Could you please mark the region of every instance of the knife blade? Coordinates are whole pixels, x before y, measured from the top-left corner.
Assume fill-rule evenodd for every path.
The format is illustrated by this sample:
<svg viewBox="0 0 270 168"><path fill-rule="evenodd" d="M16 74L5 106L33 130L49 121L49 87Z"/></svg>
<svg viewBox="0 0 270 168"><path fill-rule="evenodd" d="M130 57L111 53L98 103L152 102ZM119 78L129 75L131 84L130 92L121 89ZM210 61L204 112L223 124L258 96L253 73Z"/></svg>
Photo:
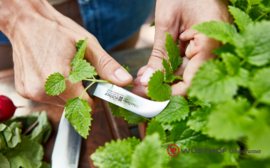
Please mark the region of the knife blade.
<svg viewBox="0 0 270 168"><path fill-rule="evenodd" d="M159 102L152 101L141 97L130 92L122 88L112 84L108 83L95 83L94 85L90 87L87 91L90 96L95 96L114 104L130 111L142 116L149 118L154 117L164 110L164 108L168 105L169 101ZM84 87L88 87L87 86L92 83L88 81L83 81Z"/></svg>
<svg viewBox="0 0 270 168"><path fill-rule="evenodd" d="M52 160L52 168L78 168L79 157L80 153L81 143L81 137L74 129L70 122L65 117L65 110L64 110L60 121L56 138L55 143L53 149L51 160Z"/></svg>

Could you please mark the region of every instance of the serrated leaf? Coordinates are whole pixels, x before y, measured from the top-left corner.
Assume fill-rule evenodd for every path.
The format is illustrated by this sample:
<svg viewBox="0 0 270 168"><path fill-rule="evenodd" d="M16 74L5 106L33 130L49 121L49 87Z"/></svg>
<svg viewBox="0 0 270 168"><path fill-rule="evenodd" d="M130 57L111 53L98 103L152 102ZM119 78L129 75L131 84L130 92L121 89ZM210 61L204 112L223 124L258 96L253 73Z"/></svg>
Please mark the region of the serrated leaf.
<svg viewBox="0 0 270 168"><path fill-rule="evenodd" d="M89 104L86 103L88 102L84 100L77 97L75 98L73 98L67 101L65 107L66 107L65 112L65 116L79 134L86 139L89 134L88 131L90 130L91 122L92 119L90 114L91 108Z"/></svg>
<svg viewBox="0 0 270 168"><path fill-rule="evenodd" d="M127 139L123 139L123 141L125 141L131 145L132 151L136 148L136 147L141 141L135 137L130 138L129 136Z"/></svg>
<svg viewBox="0 0 270 168"><path fill-rule="evenodd" d="M240 168L256 168L254 167L263 168L269 168L270 164L270 159L263 160L247 159L242 159L244 160L240 160L239 164Z"/></svg>
<svg viewBox="0 0 270 168"><path fill-rule="evenodd" d="M66 88L65 79L62 74L61 74L57 72L57 73L52 74L46 79L45 88L45 92L50 95L53 96L58 95L63 92Z"/></svg>
<svg viewBox="0 0 270 168"><path fill-rule="evenodd" d="M212 53L215 53L220 59L221 57L221 55L225 53L230 53L235 55L235 50L234 52L235 48L234 46L230 44L227 44L219 48L212 51Z"/></svg>
<svg viewBox="0 0 270 168"><path fill-rule="evenodd" d="M231 6L229 6L229 10L233 17L234 17L234 21L237 25L241 31L244 31L246 26L247 26L252 23L253 23L251 18L249 17L250 16L238 8Z"/></svg>
<svg viewBox="0 0 270 168"><path fill-rule="evenodd" d="M117 118L121 117L121 115L120 108L122 108L118 106L109 102L108 104L113 116L117 117Z"/></svg>
<svg viewBox="0 0 270 168"><path fill-rule="evenodd" d="M183 80L183 78L179 76L173 74L173 72L170 68L166 60L163 58L163 60L162 64L164 68L164 81L167 83L171 83L175 80L177 79L182 80Z"/></svg>
<svg viewBox="0 0 270 168"><path fill-rule="evenodd" d="M126 70L130 73L130 70L128 66L122 65Z"/></svg>
<svg viewBox="0 0 270 168"><path fill-rule="evenodd" d="M42 162L42 166L39 168L51 168L51 165L45 162Z"/></svg>
<svg viewBox="0 0 270 168"><path fill-rule="evenodd" d="M239 99L235 101L234 100L230 100L221 104L217 105L218 106L214 109L212 111L208 118L208 122L206 127L206 131L209 136L221 140L237 140L237 139L246 135L246 131L250 129L251 121L252 123L251 119L247 114L248 109L249 111L250 106L249 102L245 99Z"/></svg>
<svg viewBox="0 0 270 168"><path fill-rule="evenodd" d="M96 75L97 75L97 72L96 72L94 67L90 65L90 63L85 60L80 60L76 61L72 69L74 73L70 74L69 79L72 83L76 83L82 80L83 79L91 78Z"/></svg>
<svg viewBox="0 0 270 168"><path fill-rule="evenodd" d="M233 97L236 93L238 87L236 82L233 77L229 76L227 72L225 64L221 62L218 60L211 60L207 62L206 62L200 67L198 72L196 73L194 78L192 81L192 85L190 89L189 96L192 97L196 97L200 100L206 102L213 102L215 103L222 102Z"/></svg>
<svg viewBox="0 0 270 168"><path fill-rule="evenodd" d="M270 42L270 31L264 31L267 30L270 26L270 22L262 21L264 22L258 22L255 24L251 24L247 26L245 30L240 36L236 36L236 53L241 57L247 60L247 62L251 64L252 65L259 66L266 65L270 60L270 56L269 58L270 52L270 46L269 48Z"/></svg>
<svg viewBox="0 0 270 168"><path fill-rule="evenodd" d="M247 0L250 5L254 5L258 4L263 0Z"/></svg>
<svg viewBox="0 0 270 168"><path fill-rule="evenodd" d="M224 63L226 66L227 71L229 75L233 75L237 73L241 65L240 64L240 59L234 55L230 53L224 53L221 55L221 59L222 58Z"/></svg>
<svg viewBox="0 0 270 168"><path fill-rule="evenodd" d="M155 26L155 21L153 21L150 26L150 27Z"/></svg>
<svg viewBox="0 0 270 168"><path fill-rule="evenodd" d="M178 46L177 48L177 45L171 35L172 34L166 33L167 36L165 45L168 57L168 62L169 60L170 67L172 71L178 69L178 66L182 64L182 59L180 55L180 50Z"/></svg>
<svg viewBox="0 0 270 168"><path fill-rule="evenodd" d="M209 114L210 116L211 108L207 107L202 107L204 108L198 108L197 110L192 112L191 115L188 120L187 125L191 127L190 128L198 132L201 131L205 132L204 131L205 128L207 123L208 118Z"/></svg>
<svg viewBox="0 0 270 168"><path fill-rule="evenodd" d="M3 168L10 168L10 164L7 158L1 153L0 154L0 167Z"/></svg>
<svg viewBox="0 0 270 168"><path fill-rule="evenodd" d="M155 72L148 83L148 91L147 96L151 98L152 100L161 101L169 100L171 96L171 87L168 85L163 83L164 81L164 74L159 70Z"/></svg>
<svg viewBox="0 0 270 168"><path fill-rule="evenodd" d="M163 128L161 124L153 119L152 119L150 123L148 123L148 125L146 129L146 135L151 135L155 133L158 133L161 141L164 142L165 142L166 138L165 130Z"/></svg>
<svg viewBox="0 0 270 168"><path fill-rule="evenodd" d="M144 117L134 113L128 110L121 108L120 113L121 111L121 116L124 117L124 118L128 123L133 124L137 124L146 122L147 119Z"/></svg>
<svg viewBox="0 0 270 168"><path fill-rule="evenodd" d="M253 96L260 102L265 103L269 105L270 105L270 80L269 76L270 72L270 68L266 68L259 70L254 76L250 82L249 85L249 87L251 91Z"/></svg>
<svg viewBox="0 0 270 168"><path fill-rule="evenodd" d="M222 42L224 44L229 43L234 44L234 37L237 33L237 32L236 28L232 25L226 22L218 21L209 21L211 22L206 22L193 26L192 29L194 29L201 33L206 35L207 36L215 39Z"/></svg>
<svg viewBox="0 0 270 168"><path fill-rule="evenodd" d="M184 119L188 116L189 112L189 105L186 99L183 97L179 95L180 96L172 96L170 99L170 101L166 108L158 115L156 116L156 120L163 123L171 123L176 121L180 121Z"/></svg>
<svg viewBox="0 0 270 168"><path fill-rule="evenodd" d="M76 46L78 50L73 60L70 65L70 66L74 66L74 65L77 61L78 60L82 60L84 57L85 52L87 43L87 38L88 40L87 36L83 42L81 41L83 40L78 40L80 41L76 43Z"/></svg>
<svg viewBox="0 0 270 168"><path fill-rule="evenodd" d="M24 136L21 136L22 140L15 148L11 148L1 151L8 160L10 162L11 168L17 168L21 167L26 168L37 168L41 166L42 164L42 160L44 152L43 153L43 148L39 143L35 142Z"/></svg>
<svg viewBox="0 0 270 168"><path fill-rule="evenodd" d="M246 87L248 86L250 80L250 76L249 71L245 70L247 69L240 68L235 76L233 77L236 82L239 86Z"/></svg>
<svg viewBox="0 0 270 168"><path fill-rule="evenodd" d="M111 143L106 142L104 147L100 147L91 155L91 159L94 161L94 165L101 168L130 168L132 152L132 147L130 142L128 141L122 140L124 141L118 140L115 142L116 141L111 141Z"/></svg>
<svg viewBox="0 0 270 168"><path fill-rule="evenodd" d="M157 133L154 134L149 136L146 136L144 140L136 147L134 152L132 156L132 159L130 168L162 168L162 165L165 159L163 156L163 152L164 152L161 148L161 142Z"/></svg>
<svg viewBox="0 0 270 168"><path fill-rule="evenodd" d="M270 143L269 145L270 139L270 125L269 120L270 118L269 109L265 108L267 109L254 109L257 111L252 113L257 113L256 118L253 123L251 128L247 131L247 146L249 151L247 153L248 155L252 155L253 158L264 159L269 158L270 156ZM253 154L251 150L257 151L260 150L260 153L259 153L254 152Z"/></svg>

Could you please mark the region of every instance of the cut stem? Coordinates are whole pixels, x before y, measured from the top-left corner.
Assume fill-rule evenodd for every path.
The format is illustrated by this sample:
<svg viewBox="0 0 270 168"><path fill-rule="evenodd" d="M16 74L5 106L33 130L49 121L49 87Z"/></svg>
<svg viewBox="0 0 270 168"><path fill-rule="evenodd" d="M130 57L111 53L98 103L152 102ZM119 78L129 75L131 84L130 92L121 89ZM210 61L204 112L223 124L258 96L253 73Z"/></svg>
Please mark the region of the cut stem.
<svg viewBox="0 0 270 168"><path fill-rule="evenodd" d="M95 82L93 82L87 86L84 90L80 97L79 98L81 99L83 95Z"/></svg>

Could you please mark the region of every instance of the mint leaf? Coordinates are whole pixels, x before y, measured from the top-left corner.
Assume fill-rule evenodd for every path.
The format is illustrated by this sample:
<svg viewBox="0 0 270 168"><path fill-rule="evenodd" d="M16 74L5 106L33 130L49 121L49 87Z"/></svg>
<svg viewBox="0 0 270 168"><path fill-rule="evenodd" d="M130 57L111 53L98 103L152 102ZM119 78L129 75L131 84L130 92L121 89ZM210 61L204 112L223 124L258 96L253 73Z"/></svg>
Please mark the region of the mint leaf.
<svg viewBox="0 0 270 168"><path fill-rule="evenodd" d="M122 117L124 117L124 118L128 123L133 124L144 123L146 120L146 118L144 117L129 111L125 109L121 108L120 112Z"/></svg>
<svg viewBox="0 0 270 168"><path fill-rule="evenodd" d="M250 76L249 71L245 70L247 69L240 68L237 73L233 78L239 86L246 87L248 86L250 80Z"/></svg>
<svg viewBox="0 0 270 168"><path fill-rule="evenodd" d="M53 96L58 95L63 92L66 88L65 79L61 74L57 72L57 73L52 74L46 79L45 88L45 92L50 95Z"/></svg>
<svg viewBox="0 0 270 168"><path fill-rule="evenodd" d="M4 150L1 151L2 153L8 160L9 161L12 168L17 168L21 167L26 168L37 168L41 166L42 164L41 160L42 160L44 152L42 147L39 143L35 142L24 136L21 136L22 140L15 148L11 148Z"/></svg>
<svg viewBox="0 0 270 168"><path fill-rule="evenodd" d="M178 69L178 66L182 64L182 59L180 55L179 47L177 47L177 45L172 37L169 33L166 33L167 36L165 45L168 57L168 62L169 60L170 67L172 71Z"/></svg>
<svg viewBox="0 0 270 168"><path fill-rule="evenodd" d="M241 137L245 136L247 131L250 129L251 120L247 114L247 110L248 111L250 106L249 102L245 99L239 99L235 101L234 100L230 100L224 103L220 104L214 109L212 111L209 117L208 116L208 121L206 129L209 136L217 139L228 140L236 140Z"/></svg>
<svg viewBox="0 0 270 168"><path fill-rule="evenodd" d="M163 155L164 150L161 149L161 142L157 133L154 134L149 136L146 136L144 140L136 147L134 152L132 156L132 159L130 168L162 168L162 165L165 160L163 156L164 154Z"/></svg>
<svg viewBox="0 0 270 168"><path fill-rule="evenodd" d="M215 103L222 102L233 97L236 93L238 87L236 82L233 77L230 77L227 72L225 64L224 64L218 60L211 60L207 62L206 62L200 67L198 72L196 73L194 78L192 81L192 85L190 89L189 96L192 97L196 97L200 100L206 102L213 102Z"/></svg>
<svg viewBox="0 0 270 168"><path fill-rule="evenodd" d="M230 53L224 53L221 55L221 59L222 58L224 63L225 63L227 71L229 75L233 75L237 73L241 65L240 64L240 59L232 54Z"/></svg>
<svg viewBox="0 0 270 168"><path fill-rule="evenodd" d="M158 115L156 116L156 120L163 123L171 123L176 121L180 121L184 119L188 116L189 112L189 105L185 98L181 96L172 96L170 99L170 101L166 108Z"/></svg>
<svg viewBox="0 0 270 168"><path fill-rule="evenodd" d="M198 132L199 131L203 131L203 133L206 126L209 114L210 114L211 110L211 108L207 107L202 107L204 108L199 108L195 111L192 112L187 123L188 126L190 126L190 128Z"/></svg>
<svg viewBox="0 0 270 168"><path fill-rule="evenodd" d="M206 22L193 26L192 29L194 29L198 31L198 32L206 35L207 36L215 39L222 42L224 44L229 43L234 44L234 37L237 33L236 28L232 25L226 22L218 21L209 21L211 22Z"/></svg>
<svg viewBox="0 0 270 168"><path fill-rule="evenodd" d="M246 159L242 160L240 160L239 164L240 168L254 168L252 167L256 168L254 167L265 168L269 168L270 163L270 159L264 160L247 159Z"/></svg>
<svg viewBox="0 0 270 168"><path fill-rule="evenodd" d="M122 65L129 73L130 71L130 70L128 66Z"/></svg>
<svg viewBox="0 0 270 168"><path fill-rule="evenodd" d="M259 70L254 76L250 82L249 85L249 87L251 91L253 96L260 102L265 103L269 105L270 105L270 80L269 76L270 72L270 68L266 68Z"/></svg>
<svg viewBox="0 0 270 168"><path fill-rule="evenodd" d="M65 116L79 134L86 139L89 134L88 131L90 130L91 122L92 119L90 113L91 109L90 105L87 104L87 101L84 100L77 97L75 98L73 98L67 101L65 107L66 107L65 112L66 113Z"/></svg>
<svg viewBox="0 0 270 168"><path fill-rule="evenodd" d="M246 26L247 26L252 23L253 23L251 18L249 17L250 16L238 8L231 6L229 6L229 10L232 15L233 15L234 19L234 21L237 25L241 31L244 31Z"/></svg>
<svg viewBox="0 0 270 168"><path fill-rule="evenodd" d="M153 119L152 119L150 123L148 123L148 126L146 130L146 135L151 135L155 133L158 133L161 141L164 142L165 142L166 138L165 130L163 128L161 124Z"/></svg>
<svg viewBox="0 0 270 168"><path fill-rule="evenodd" d="M127 137L129 138L125 139L122 140L130 144L132 149L133 152L134 150L138 144L140 144L141 141L135 137L131 137L133 138Z"/></svg>
<svg viewBox="0 0 270 168"><path fill-rule="evenodd" d="M3 168L10 168L10 164L7 158L1 153L0 154L0 167Z"/></svg>
<svg viewBox="0 0 270 168"><path fill-rule="evenodd" d="M258 4L263 0L247 0L250 5L254 5Z"/></svg>
<svg viewBox="0 0 270 168"><path fill-rule="evenodd" d="M118 117L116 118L122 117L121 114L120 109L121 111L121 107L118 106L109 102L108 104L113 116Z"/></svg>
<svg viewBox="0 0 270 168"><path fill-rule="evenodd" d="M85 60L79 60L75 62L73 68L72 67L73 73L70 74L69 79L72 83L76 83L82 80L83 79L90 78L98 74L96 73L98 72L96 72L94 67L90 65L90 63Z"/></svg>
<svg viewBox="0 0 270 168"><path fill-rule="evenodd" d="M124 140L122 141L120 140L115 141L111 141L111 143L106 142L104 147L100 147L91 155L91 159L94 161L94 165L98 167L115 168L130 168L132 152L132 147L130 141L131 140L126 141Z"/></svg>
<svg viewBox="0 0 270 168"><path fill-rule="evenodd" d="M88 40L87 36L83 42L82 41L81 39L80 41L76 43L76 46L78 51L75 56L73 60L70 65L70 66L74 66L74 65L77 61L78 60L82 60L84 57L85 52L87 43L87 38Z"/></svg>
<svg viewBox="0 0 270 168"><path fill-rule="evenodd" d="M51 165L45 162L42 162L42 166L39 168L51 168Z"/></svg>
<svg viewBox="0 0 270 168"><path fill-rule="evenodd" d="M230 53L234 55L235 55L235 50L234 52L235 48L234 46L230 44L227 44L219 48L212 51L212 53L216 54L220 59L222 57L220 56L224 53Z"/></svg>
<svg viewBox="0 0 270 168"><path fill-rule="evenodd" d="M239 56L247 60L247 62L251 64L251 65L260 66L266 65L270 60L270 56L269 58L270 52L270 46L269 48L270 42L270 31L264 31L267 30L270 26L270 22L262 21L264 22L257 22L256 24L252 24L248 25L243 33L239 36L237 36L236 45L236 51Z"/></svg>
<svg viewBox="0 0 270 168"><path fill-rule="evenodd" d="M38 117L38 125L33 129L31 133L28 137L32 140L36 141L40 143L45 143L48 139L51 134L52 128L52 127L49 122L48 120L47 113L44 111L42 111Z"/></svg>
<svg viewBox="0 0 270 168"><path fill-rule="evenodd" d="M174 75L172 69L170 69L170 68L166 60L166 59L163 58L163 60L162 64L164 68L164 81L167 83L171 83L175 80L177 79L182 80L183 80L183 78L179 76Z"/></svg>
<svg viewBox="0 0 270 168"><path fill-rule="evenodd" d="M155 26L155 21L153 21L150 26L150 27Z"/></svg>
<svg viewBox="0 0 270 168"><path fill-rule="evenodd" d="M159 70L155 72L148 83L149 87L148 88L149 93L148 91L147 95L149 98L150 96L152 100L161 101L169 100L171 96L171 89L169 85L163 83L164 79L164 74Z"/></svg>

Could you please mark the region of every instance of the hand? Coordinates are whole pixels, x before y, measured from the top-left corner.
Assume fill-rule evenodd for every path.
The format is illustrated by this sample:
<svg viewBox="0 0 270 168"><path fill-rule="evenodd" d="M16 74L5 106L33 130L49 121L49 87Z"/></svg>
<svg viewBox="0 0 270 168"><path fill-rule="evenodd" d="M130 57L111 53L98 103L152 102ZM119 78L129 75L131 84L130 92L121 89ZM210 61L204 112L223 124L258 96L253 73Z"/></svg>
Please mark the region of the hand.
<svg viewBox="0 0 270 168"><path fill-rule="evenodd" d="M155 38L153 50L147 66L145 66L140 69L134 82L135 88L131 91L141 96L146 97L148 82L153 73L158 70L164 71L162 64L162 58L167 59L167 54L165 47L166 32L171 34L176 42L177 38L180 42L179 46L181 55L183 58L183 64L173 74L183 76L183 81L171 86L172 92L172 96L177 95L185 96L187 93L187 88L191 86L191 82L196 72L203 62L215 57L216 56L210 52L215 49L220 47L220 43L201 34L200 34L194 30L191 30L192 26L203 22L212 20L219 21L232 22L230 15L227 8L228 2L220 0L157 0L156 8L155 29Z"/></svg>
<svg viewBox="0 0 270 168"><path fill-rule="evenodd" d="M113 83L120 86L125 86L132 82L132 76L120 65L102 49L96 38L70 19L60 14L46 1L37 1L32 0L19 3L23 7L16 18L9 18L12 21L7 25L0 27L2 31L6 34L12 43L13 51L15 75L15 85L18 93L25 98L29 98L39 102L45 102L60 105L65 105L65 102L71 98L80 96L84 89L81 82L76 84L72 84L67 81L67 87L66 91L59 95L54 97L50 96L45 93L44 85L47 77L52 73L59 72L67 79L70 67L69 65L75 56L76 52L75 42L88 37L87 47L85 57L96 69L100 77ZM93 108L97 103L96 98L92 99L85 93L83 97ZM16 2L16 0L11 0L11 2ZM9 17L13 16L5 16Z"/></svg>

